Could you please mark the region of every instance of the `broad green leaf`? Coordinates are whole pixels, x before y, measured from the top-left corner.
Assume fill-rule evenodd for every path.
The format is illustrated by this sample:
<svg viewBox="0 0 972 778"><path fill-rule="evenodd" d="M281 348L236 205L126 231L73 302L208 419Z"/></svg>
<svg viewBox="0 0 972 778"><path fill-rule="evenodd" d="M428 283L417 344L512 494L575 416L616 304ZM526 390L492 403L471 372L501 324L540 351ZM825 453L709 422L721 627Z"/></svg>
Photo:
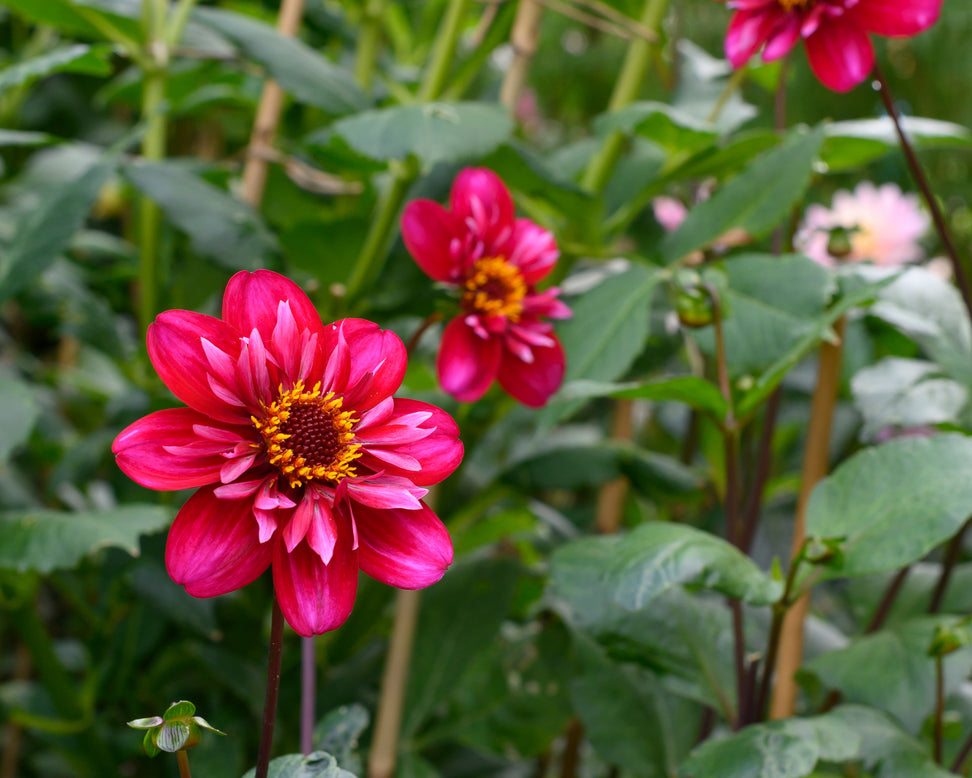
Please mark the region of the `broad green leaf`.
<svg viewBox="0 0 972 778"><path fill-rule="evenodd" d="M843 563L840 568L826 571L826 575L850 577L888 571L913 563L955 534L972 514L972 480L967 476L972 470L972 439L959 434L943 434L927 439L898 439L860 452L844 462L812 492L807 508L807 535L812 538L842 538Z"/></svg>
<svg viewBox="0 0 972 778"><path fill-rule="evenodd" d="M112 40L105 32L105 24L109 25L132 41L139 41L142 35L139 20L140 3L136 0L2 0L2 4L34 22L50 26L69 34L97 40Z"/></svg>
<svg viewBox="0 0 972 778"><path fill-rule="evenodd" d="M247 56L267 69L268 74L299 101L316 107L332 115L341 115L361 110L371 103L355 82L351 73L333 64L298 39L284 36L272 26L247 16L223 9L207 7L194 9L193 18L225 36L241 47Z"/></svg>
<svg viewBox="0 0 972 778"><path fill-rule="evenodd" d="M116 155L109 153L95 163L76 179L55 191L25 218L0 260L0 302L20 292L51 264L65 248L71 238L83 225L103 186L114 173L117 163Z"/></svg>
<svg viewBox="0 0 972 778"><path fill-rule="evenodd" d="M629 135L638 133L671 152L695 151L714 142L718 134L713 126L667 104L651 101L633 103L614 112L603 114L594 120L594 131L599 135L606 135L619 130Z"/></svg>
<svg viewBox="0 0 972 778"><path fill-rule="evenodd" d="M31 570L41 573L73 567L86 556L105 547L118 547L135 556L139 553L139 536L158 531L167 526L171 518L170 511L161 507L140 505L126 506L104 511L64 512L49 510L35 510L0 514L0 535L3 539L0 549L0 567L23 572Z"/></svg>
<svg viewBox="0 0 972 778"><path fill-rule="evenodd" d="M621 448L609 442L587 445L573 445L567 444L555 446L529 457L512 462L504 478L527 489L570 489L597 486L617 477L620 472Z"/></svg>
<svg viewBox="0 0 972 778"><path fill-rule="evenodd" d="M888 357L857 372L851 383L855 406L864 420L860 435L863 440L874 440L882 430L901 428L907 429L950 422L957 423L961 412L968 400L968 390L956 381L942 377L937 366L928 361Z"/></svg>
<svg viewBox="0 0 972 778"><path fill-rule="evenodd" d="M29 60L17 63L0 71L0 94L11 88L30 84L37 79L58 72L76 72L104 76L110 74L111 68L108 62L111 52L107 47L93 47L82 44L73 44L47 53Z"/></svg>
<svg viewBox="0 0 972 778"><path fill-rule="evenodd" d="M314 742L319 750L333 755L340 767L354 773L363 772L359 753L361 736L370 724L371 717L367 708L358 702L347 705L343 705L329 712L316 726L314 732Z"/></svg>
<svg viewBox="0 0 972 778"><path fill-rule="evenodd" d="M954 286L925 268L916 267L909 269L884 288L871 310L871 314L888 322L916 341L933 361L937 362L947 374L965 386L972 386L972 326L960 294Z"/></svg>
<svg viewBox="0 0 972 778"><path fill-rule="evenodd" d="M956 617L927 617L904 622L876 633L855 638L846 648L825 653L808 662L802 670L816 676L827 688L840 690L845 700L879 709L895 717L907 731L919 731L923 720L932 712L935 699L935 662L928 653L937 625L956 622ZM944 661L946 695L957 688L972 670L972 647L967 646L947 656Z"/></svg>
<svg viewBox="0 0 972 778"><path fill-rule="evenodd" d="M681 754L674 749L685 750L691 745L691 734L673 727L671 708L678 704L678 697L666 693L655 676L641 668L612 662L597 645L578 634L574 639L581 662L581 670L569 685L574 708L585 727L585 734L601 757L610 763L620 765L639 777L660 778L673 774Z"/></svg>
<svg viewBox="0 0 972 778"><path fill-rule="evenodd" d="M17 379L0 377L0 450L0 469L1 471L13 452L20 446L26 442L40 414L40 407L27 384Z"/></svg>
<svg viewBox="0 0 972 778"><path fill-rule="evenodd" d="M461 102L450 103L438 102L396 106L363 112L337 121L332 126L333 133L342 139L356 152L374 160L403 160L413 154L428 167L437 162L476 159L488 154L510 138L513 128L512 118L501 105L489 103Z"/></svg>
<svg viewBox="0 0 972 778"><path fill-rule="evenodd" d="M747 557L721 538L686 525L655 521L646 523L629 533L606 537L585 538L568 543L555 550L551 560L551 573L555 592L569 588L574 577L590 577L593 567L598 569L601 582L609 590L614 601L627 609L636 611L648 607L653 598L675 586L696 587L715 591L755 605L768 605L778 600L782 593L782 585L768 576Z"/></svg>
<svg viewBox="0 0 972 778"><path fill-rule="evenodd" d="M230 270L255 269L266 264L267 258L277 252L276 239L253 209L247 204L208 183L179 165L171 162L154 163L140 162L127 165L123 168L125 176L143 193L158 204L168 219L189 236L191 248L199 254L212 258Z"/></svg>
<svg viewBox="0 0 972 778"><path fill-rule="evenodd" d="M826 139L821 150L821 158L831 172L835 172L860 167L899 147L899 141L891 117L882 118L833 122L826 126ZM968 148L972 145L972 133L964 126L940 120L906 116L901 119L911 144L919 148L948 147Z"/></svg>
<svg viewBox="0 0 972 778"><path fill-rule="evenodd" d="M507 614L519 571L518 565L508 560L482 559L453 566L440 583L423 594L422 602L407 690L402 732L405 738L413 736L437 707L443 705L461 684L462 674L494 638Z"/></svg>
<svg viewBox="0 0 972 778"><path fill-rule="evenodd" d="M791 718L747 727L725 738L709 740L698 747L682 765L678 775L684 778L802 778L811 774L819 761L840 762L855 758L860 751L861 739L852 729L848 728L842 718L830 713L812 718Z"/></svg>
<svg viewBox="0 0 972 778"><path fill-rule="evenodd" d="M683 402L691 407L706 413L716 420L724 420L727 409L727 404L718 389L708 381L694 376L678 376L641 382L633 381L618 383L587 380L575 380L564 385L555 398L561 400L589 399L596 397L611 397L617 399L643 399L659 401L674 401Z"/></svg>
<svg viewBox="0 0 972 778"><path fill-rule="evenodd" d="M708 200L701 203L691 210L679 229L664 238L661 245L662 257L671 263L714 241L731 228L741 228L755 237L761 237L779 225L803 194L810 181L814 163L823 140L823 128L806 131L793 131L782 145L760 156L741 173L720 189Z"/></svg>
<svg viewBox="0 0 972 778"><path fill-rule="evenodd" d="M61 142L60 138L41 132L0 129L0 147L11 146L40 146L53 144Z"/></svg>
<svg viewBox="0 0 972 778"><path fill-rule="evenodd" d="M268 778L356 778L353 774L339 767L335 758L331 755L322 751L315 751L308 755L298 754L290 754L272 759L269 764ZM255 768L246 772L242 778L255 778Z"/></svg>
<svg viewBox="0 0 972 778"><path fill-rule="evenodd" d="M730 258L724 263L729 285L722 301L726 316L723 326L726 352L730 373L735 376L760 372L785 355L809 333L817 330L816 319L822 315L836 287L827 269L810 259L800 255L776 255L748 254ZM714 334L711 326L695 332L701 347L710 353L714 353Z"/></svg>

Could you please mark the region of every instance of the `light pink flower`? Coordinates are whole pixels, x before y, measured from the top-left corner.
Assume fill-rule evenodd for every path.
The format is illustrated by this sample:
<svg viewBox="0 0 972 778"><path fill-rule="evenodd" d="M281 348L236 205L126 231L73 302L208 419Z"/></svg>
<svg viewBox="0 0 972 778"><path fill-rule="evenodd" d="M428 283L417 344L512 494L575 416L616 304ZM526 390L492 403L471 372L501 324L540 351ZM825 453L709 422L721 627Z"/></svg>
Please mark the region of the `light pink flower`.
<svg viewBox="0 0 972 778"><path fill-rule="evenodd" d="M459 292L462 312L445 327L437 362L439 381L445 391L461 401L475 401L483 395L495 379L512 397L531 407L543 406L564 380L565 360L563 349L546 318L569 318L571 310L558 299L558 288L537 291L535 285L549 274L560 255L552 234L528 219L515 219L512 198L500 178L488 169L466 168L454 180L448 210L428 199L409 202L402 216L402 234L406 246L421 269L433 279L452 286Z"/></svg>
<svg viewBox="0 0 972 778"><path fill-rule="evenodd" d="M113 448L119 467L137 482L152 489L171 490L200 487L179 512L167 538L166 563L170 576L193 596L210 597L242 588L272 566L275 593L289 625L304 636L335 629L345 621L353 608L359 568L378 580L403 588L421 588L438 581L452 560L452 544L442 522L422 501L428 486L444 479L459 465L463 451L455 421L439 407L393 396L405 373L406 353L400 338L368 321L348 318L325 327L308 298L294 283L273 272L237 273L225 288L222 319L182 310L164 311L148 329L149 358L164 382L188 407L157 411L132 424L116 438Z"/></svg>
<svg viewBox="0 0 972 778"><path fill-rule="evenodd" d="M929 219L920 207L918 197L913 194L903 194L897 185L890 183L877 187L871 182L860 182L853 192L842 190L835 193L830 209L816 203L807 207L803 221L794 239L795 248L823 265L832 266L840 261L851 262L869 261L879 265L892 266L919 260L924 256L920 241L929 228ZM835 228L844 230L846 255L838 258L832 255L832 232Z"/></svg>
<svg viewBox="0 0 972 778"><path fill-rule="evenodd" d="M769 62L785 56L799 40L803 39L810 65L817 78L830 89L841 92L854 88L868 76L874 64L874 53L869 34L893 37L911 37L927 29L937 21L943 0L728 0L727 5L736 11L730 22L725 41L725 54L735 68L741 67L758 51L762 50L762 60Z"/></svg>

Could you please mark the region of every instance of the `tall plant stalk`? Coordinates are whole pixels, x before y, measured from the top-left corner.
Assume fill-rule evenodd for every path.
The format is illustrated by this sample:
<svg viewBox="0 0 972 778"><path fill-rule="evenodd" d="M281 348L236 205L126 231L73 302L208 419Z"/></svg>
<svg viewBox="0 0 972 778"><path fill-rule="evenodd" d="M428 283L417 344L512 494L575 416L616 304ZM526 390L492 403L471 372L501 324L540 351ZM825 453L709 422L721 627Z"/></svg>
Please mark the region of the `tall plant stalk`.
<svg viewBox="0 0 972 778"><path fill-rule="evenodd" d="M500 103L510 110L514 112L519 95L526 80L537 46L543 13L543 7L538 0L519 0L511 38L513 53L513 61L504 76L500 91Z"/></svg>
<svg viewBox="0 0 972 778"><path fill-rule="evenodd" d="M355 53L354 76L359 85L368 92L371 88L381 39L381 22L387 0L367 0L363 10L363 15L359 28Z"/></svg>
<svg viewBox="0 0 972 778"><path fill-rule="evenodd" d="M284 618L278 602L274 595L272 608L271 629L268 657L268 667L263 719L255 773L255 778L267 778L275 723L281 671Z"/></svg>
<svg viewBox="0 0 972 778"><path fill-rule="evenodd" d="M820 349L817 382L813 397L801 478L801 485L794 525L792 543L791 566L797 563L806 538L805 523L806 509L810 494L818 482L827 475L829 464L829 448L833 416L838 393L845 321L842 317L835 325L836 342L824 342ZM794 676L801 663L803 652L804 624L809 607L810 595L808 591L787 612L783 618L779 643L779 650L774 670L775 678L770 707L770 718L776 719L789 717L794 713L798 688Z"/></svg>

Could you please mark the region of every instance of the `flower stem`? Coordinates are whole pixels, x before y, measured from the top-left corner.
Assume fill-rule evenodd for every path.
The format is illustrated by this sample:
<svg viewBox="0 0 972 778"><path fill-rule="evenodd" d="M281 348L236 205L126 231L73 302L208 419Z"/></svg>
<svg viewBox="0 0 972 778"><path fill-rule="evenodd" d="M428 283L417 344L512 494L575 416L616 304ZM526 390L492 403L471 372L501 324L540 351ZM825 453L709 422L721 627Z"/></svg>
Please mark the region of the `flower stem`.
<svg viewBox="0 0 972 778"><path fill-rule="evenodd" d="M635 100L641 87L650 62L650 58L656 42L643 38L637 38L630 43L622 68L607 107L607 111L616 111ZM581 182L586 189L599 193L604 190L624 149L625 135L619 130L610 134L599 151L592 159L585 172ZM669 0L646 0L640 22L647 29L657 32L668 8Z"/></svg>
<svg viewBox="0 0 972 778"><path fill-rule="evenodd" d="M180 778L191 778L191 774L189 764L187 751L183 750L180 750L176 752Z"/></svg>
<svg viewBox="0 0 972 778"><path fill-rule="evenodd" d="M934 759L937 764L943 764L944 718L944 711L945 705L943 656L939 654L935 658L935 688L936 692L933 737L933 751Z"/></svg>
<svg viewBox="0 0 972 778"><path fill-rule="evenodd" d="M255 774L255 778L267 778L275 722L280 680L284 622L283 615L276 597L274 597L272 607L271 631L268 660L267 682L264 709L264 713Z"/></svg>
<svg viewBox="0 0 972 778"><path fill-rule="evenodd" d="M972 751L972 734L970 734L955 758L950 768L950 772L957 774L963 774L962 767Z"/></svg>
<svg viewBox="0 0 972 778"><path fill-rule="evenodd" d="M931 614L937 613L941 607L954 569L961 557L964 546L964 538L972 522L971 518L952 539L946 550L941 574L934 590L927 610Z"/></svg>
<svg viewBox="0 0 972 778"><path fill-rule="evenodd" d="M940 207L917 155L904 130L886 79L881 69L875 64L874 70L882 100L889 116L893 122L910 171L928 207L934 224L944 248L951 262L955 278L970 318L972 318L972 294L965 268L961 260Z"/></svg>
<svg viewBox="0 0 972 778"><path fill-rule="evenodd" d="M811 491L827 473L829 462L829 446L832 423L838 390L845 318L841 317L834 326L837 338L837 343L826 342L821 345L816 389L813 398L801 479L801 485L794 525L791 558L796 559L801 552L805 539L805 512ZM804 623L809 606L809 590L788 611L783 619L779 652L774 670L776 677L770 708L770 718L786 718L794 713L797 691L794 675L802 660Z"/></svg>
<svg viewBox="0 0 972 778"><path fill-rule="evenodd" d="M890 612L895 600L903 585L910 571L910 566L906 566L899 571L891 581L865 630L865 634L871 634L877 631L882 627Z"/></svg>
<svg viewBox="0 0 972 778"><path fill-rule="evenodd" d="M313 751L316 699L316 641L313 636L301 638L301 702L300 745L302 753L307 754Z"/></svg>
<svg viewBox="0 0 972 778"><path fill-rule="evenodd" d="M431 101L439 97L443 92L452 62L469 0L450 0L430 57L430 61L417 94L417 99L421 102Z"/></svg>
<svg viewBox="0 0 972 778"><path fill-rule="evenodd" d="M370 91L381 37L381 22L387 0L367 0L364 6L363 15L359 28L355 57L354 72L355 79L363 89Z"/></svg>
<svg viewBox="0 0 972 778"><path fill-rule="evenodd" d="M374 736L368 762L368 778L390 778L394 775L397 758L398 741L411 656L420 603L420 591L402 590L397 593L393 626L380 691L380 702L376 717Z"/></svg>

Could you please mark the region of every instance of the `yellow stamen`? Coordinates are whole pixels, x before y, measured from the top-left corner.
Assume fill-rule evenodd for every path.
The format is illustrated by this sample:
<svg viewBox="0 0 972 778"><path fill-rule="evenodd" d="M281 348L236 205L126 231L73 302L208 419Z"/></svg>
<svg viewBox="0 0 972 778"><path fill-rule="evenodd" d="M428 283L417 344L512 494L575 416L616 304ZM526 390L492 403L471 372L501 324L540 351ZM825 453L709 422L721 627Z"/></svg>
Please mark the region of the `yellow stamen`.
<svg viewBox="0 0 972 778"><path fill-rule="evenodd" d="M519 269L501 257L488 257L475 261L463 285L462 305L468 310L484 316L502 316L514 322L518 321L523 307L522 303L527 291L527 286Z"/></svg>
<svg viewBox="0 0 972 778"><path fill-rule="evenodd" d="M801 8L810 4L813 0L778 0L778 2L786 11L790 11L796 8Z"/></svg>

